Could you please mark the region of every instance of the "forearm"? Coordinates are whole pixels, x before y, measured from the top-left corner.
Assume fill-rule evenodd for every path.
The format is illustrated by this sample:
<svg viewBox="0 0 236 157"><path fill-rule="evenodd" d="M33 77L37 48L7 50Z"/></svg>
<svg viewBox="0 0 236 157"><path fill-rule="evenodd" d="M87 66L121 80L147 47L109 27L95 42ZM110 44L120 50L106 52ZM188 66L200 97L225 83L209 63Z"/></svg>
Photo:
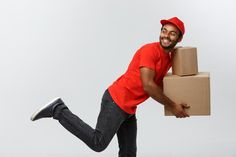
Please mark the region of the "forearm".
<svg viewBox="0 0 236 157"><path fill-rule="evenodd" d="M175 106L175 103L169 98L164 94L162 88L158 86L155 82L150 82L149 84L145 86L144 90L146 91L149 96L158 102L166 106L173 107L174 104Z"/></svg>

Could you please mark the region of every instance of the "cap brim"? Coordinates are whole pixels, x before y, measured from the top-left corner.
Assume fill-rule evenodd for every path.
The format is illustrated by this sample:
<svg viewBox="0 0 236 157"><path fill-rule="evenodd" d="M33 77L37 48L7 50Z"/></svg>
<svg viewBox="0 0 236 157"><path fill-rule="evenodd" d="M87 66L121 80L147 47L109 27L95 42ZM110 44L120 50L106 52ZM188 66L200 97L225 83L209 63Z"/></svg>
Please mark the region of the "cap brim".
<svg viewBox="0 0 236 157"><path fill-rule="evenodd" d="M172 23L170 21L166 20L162 20L159 22L163 25L168 23Z"/></svg>
<svg viewBox="0 0 236 157"><path fill-rule="evenodd" d="M162 20L159 22L163 25L168 24L168 23L173 25L177 27L178 28L175 24L167 20Z"/></svg>

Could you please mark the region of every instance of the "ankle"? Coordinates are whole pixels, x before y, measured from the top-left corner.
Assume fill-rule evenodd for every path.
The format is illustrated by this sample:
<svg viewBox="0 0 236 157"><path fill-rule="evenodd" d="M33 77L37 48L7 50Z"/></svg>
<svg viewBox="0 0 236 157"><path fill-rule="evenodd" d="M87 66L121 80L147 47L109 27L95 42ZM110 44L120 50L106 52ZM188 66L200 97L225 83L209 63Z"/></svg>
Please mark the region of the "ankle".
<svg viewBox="0 0 236 157"><path fill-rule="evenodd" d="M64 104L59 104L54 107L56 108L53 108L52 115L53 118L58 120L59 119L61 114L63 111L64 110L69 108Z"/></svg>

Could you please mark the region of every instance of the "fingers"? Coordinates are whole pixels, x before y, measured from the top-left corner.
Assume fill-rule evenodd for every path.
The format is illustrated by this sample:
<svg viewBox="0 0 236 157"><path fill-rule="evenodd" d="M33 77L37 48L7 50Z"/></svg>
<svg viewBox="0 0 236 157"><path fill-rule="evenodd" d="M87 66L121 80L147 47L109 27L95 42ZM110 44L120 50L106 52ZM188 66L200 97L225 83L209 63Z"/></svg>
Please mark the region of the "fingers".
<svg viewBox="0 0 236 157"><path fill-rule="evenodd" d="M185 114L177 115L176 114L176 118L183 118L190 117L186 112Z"/></svg>
<svg viewBox="0 0 236 157"><path fill-rule="evenodd" d="M190 116L185 112L185 111L184 109L183 111L176 115L176 118L185 118Z"/></svg>
<svg viewBox="0 0 236 157"><path fill-rule="evenodd" d="M189 116L185 111L184 113L184 117L182 118L189 117Z"/></svg>
<svg viewBox="0 0 236 157"><path fill-rule="evenodd" d="M176 114L173 114L177 117L175 118L184 118L189 117L189 116L186 111L185 109L191 108L190 107L190 106L186 104L183 103L176 106L178 107L174 108L177 109L173 112Z"/></svg>
<svg viewBox="0 0 236 157"><path fill-rule="evenodd" d="M183 112L182 110L180 118L185 118L190 116L186 113L185 109L189 109L190 107L190 106L186 104L182 104Z"/></svg>

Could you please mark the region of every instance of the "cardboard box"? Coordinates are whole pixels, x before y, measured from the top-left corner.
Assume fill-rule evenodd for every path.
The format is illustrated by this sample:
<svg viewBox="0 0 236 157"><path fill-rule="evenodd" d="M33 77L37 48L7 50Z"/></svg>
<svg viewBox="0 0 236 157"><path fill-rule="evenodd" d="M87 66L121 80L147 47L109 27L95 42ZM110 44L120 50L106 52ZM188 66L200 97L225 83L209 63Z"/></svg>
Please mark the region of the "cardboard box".
<svg viewBox="0 0 236 157"><path fill-rule="evenodd" d="M175 75L184 76L197 74L198 72L197 52L197 48L193 47L180 47L182 48L177 48L175 52L172 53L172 73Z"/></svg>
<svg viewBox="0 0 236 157"><path fill-rule="evenodd" d="M206 72L201 72L203 73L198 73L197 75L181 77L176 75L172 75L168 74L169 75L165 76L163 81L164 89L163 89L166 96L167 96L176 103L185 103L189 105L191 107L185 111L190 115L210 115L210 73ZM173 115L167 107L164 108L165 111L165 116L172 115Z"/></svg>

